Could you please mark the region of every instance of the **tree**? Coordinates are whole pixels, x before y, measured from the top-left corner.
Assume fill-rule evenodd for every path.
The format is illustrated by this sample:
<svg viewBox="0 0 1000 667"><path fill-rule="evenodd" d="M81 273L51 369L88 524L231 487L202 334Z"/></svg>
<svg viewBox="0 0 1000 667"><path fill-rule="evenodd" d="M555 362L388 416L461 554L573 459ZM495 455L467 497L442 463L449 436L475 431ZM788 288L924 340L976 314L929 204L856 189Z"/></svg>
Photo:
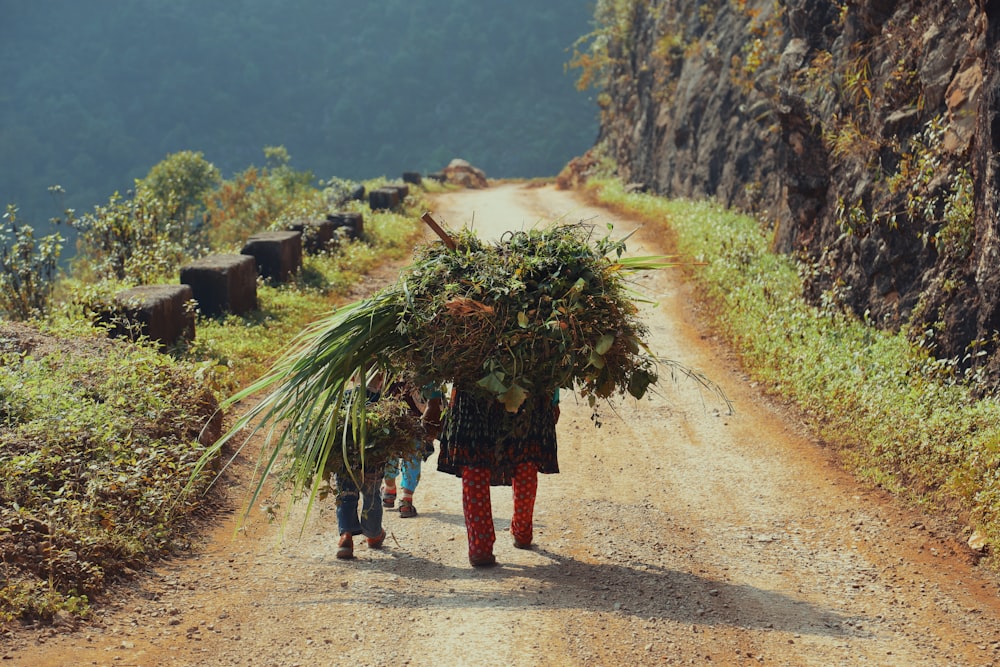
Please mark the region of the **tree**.
<svg viewBox="0 0 1000 667"><path fill-rule="evenodd" d="M181 151L173 154L168 154L166 158L152 167L146 177L137 183L137 191L163 202L171 202L172 207L164 211L167 216L189 227L195 228L200 226L204 207L204 196L218 186L221 181L221 171L204 158L201 152Z"/></svg>

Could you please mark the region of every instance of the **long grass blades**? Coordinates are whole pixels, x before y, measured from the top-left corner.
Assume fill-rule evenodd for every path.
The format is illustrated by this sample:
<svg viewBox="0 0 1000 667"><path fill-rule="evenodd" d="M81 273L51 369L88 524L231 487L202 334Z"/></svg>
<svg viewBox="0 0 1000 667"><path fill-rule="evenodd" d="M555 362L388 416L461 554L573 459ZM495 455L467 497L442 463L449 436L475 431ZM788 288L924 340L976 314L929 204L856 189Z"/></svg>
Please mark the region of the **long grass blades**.
<svg viewBox="0 0 1000 667"><path fill-rule="evenodd" d="M236 448L233 457L244 448L252 436L268 426L255 469L255 483L245 512L249 512L261 495L266 479L280 468L287 454L287 470L283 471L297 497L307 490L310 508L319 491L322 471L335 461L347 463L350 453L346 441L359 441L363 466L365 431L365 400L355 401L349 390L359 382L364 397L364 372L379 356L405 345L407 340L396 330L400 311L394 299L377 296L347 305L304 330L263 377L225 400L223 406L229 407L266 391L270 392L242 415L224 435L205 451L195 466L194 476L198 476L222 448L250 429ZM342 423L341 414L345 405L350 408L350 424Z"/></svg>

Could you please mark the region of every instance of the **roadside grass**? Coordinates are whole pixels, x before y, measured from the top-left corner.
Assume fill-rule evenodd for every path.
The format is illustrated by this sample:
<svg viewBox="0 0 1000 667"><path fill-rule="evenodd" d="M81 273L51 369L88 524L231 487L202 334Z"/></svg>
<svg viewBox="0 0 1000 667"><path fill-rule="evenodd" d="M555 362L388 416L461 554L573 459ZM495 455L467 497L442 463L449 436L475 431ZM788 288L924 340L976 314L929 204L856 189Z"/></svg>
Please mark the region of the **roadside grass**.
<svg viewBox="0 0 1000 667"><path fill-rule="evenodd" d="M888 333L843 311L833 295L825 295L819 308L804 303L800 268L792 258L771 252L765 231L756 219L728 211L713 203L672 200L627 191L616 180L590 180L585 191L595 202L646 220L668 236L672 251L704 263L688 270L708 302L714 324L740 356L747 371L777 395L799 407L807 415L817 436L839 451L846 465L860 478L932 513L957 522L967 539L975 529L992 546L1000 543L1000 403L994 399L977 400L968 386L957 378L951 362L934 359L902 333ZM1000 562L990 549L990 566L1000 570Z"/></svg>
<svg viewBox="0 0 1000 667"><path fill-rule="evenodd" d="M304 256L304 267L293 284L258 286L259 310L244 317L197 318L195 341L164 352L150 345L113 341L71 307L49 322L30 327L0 322L0 573L0 626L16 621L29 623L88 616L93 602L102 598L110 584L123 579L158 558L186 548L192 516L210 510L214 499L203 492L217 472L211 468L185 492L195 463L222 432L217 401L262 374L303 326L342 303L349 288L381 263L407 257L420 234L421 191L414 187L400 212L371 212L365 203L353 203L365 216L365 240L346 243L331 253Z"/></svg>
<svg viewBox="0 0 1000 667"><path fill-rule="evenodd" d="M201 384L190 381L190 368L150 348L111 340L92 331L53 332L40 336L27 327L12 326L4 330L4 342L18 340L31 351L4 348L0 355L0 439L3 445L0 460L0 573L0 621L50 619L60 611L83 615L109 582L176 547L184 540L174 532L193 507L179 496L207 442L198 443L204 425L210 423L219 403ZM204 490L203 480L197 484L195 494Z"/></svg>

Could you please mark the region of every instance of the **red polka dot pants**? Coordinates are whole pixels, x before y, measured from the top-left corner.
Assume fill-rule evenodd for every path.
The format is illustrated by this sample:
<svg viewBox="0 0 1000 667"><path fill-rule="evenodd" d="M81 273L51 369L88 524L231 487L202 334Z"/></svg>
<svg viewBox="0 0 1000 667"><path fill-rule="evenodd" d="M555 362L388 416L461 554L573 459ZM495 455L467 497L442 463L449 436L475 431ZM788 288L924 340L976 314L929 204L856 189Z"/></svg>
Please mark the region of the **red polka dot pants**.
<svg viewBox="0 0 1000 667"><path fill-rule="evenodd" d="M537 469L534 463L522 463L517 466L512 480L513 494L513 513L510 530L515 540L522 544L531 544L533 537L533 510L537 489Z"/></svg>
<svg viewBox="0 0 1000 667"><path fill-rule="evenodd" d="M470 559L478 559L492 555L495 538L490 492L490 471L485 468L465 467L462 474L463 506L468 538ZM537 467L531 463L523 463L518 465L512 480L514 509L511 525L511 531L517 541L526 544L531 542L533 535L533 510L537 486Z"/></svg>

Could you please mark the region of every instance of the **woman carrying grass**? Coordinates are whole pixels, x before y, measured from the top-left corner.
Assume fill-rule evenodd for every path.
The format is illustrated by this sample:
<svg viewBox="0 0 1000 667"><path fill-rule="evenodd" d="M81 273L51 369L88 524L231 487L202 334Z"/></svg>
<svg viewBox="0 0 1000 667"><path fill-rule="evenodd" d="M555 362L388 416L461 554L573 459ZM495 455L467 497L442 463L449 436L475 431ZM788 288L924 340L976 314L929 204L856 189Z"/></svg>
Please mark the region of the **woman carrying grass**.
<svg viewBox="0 0 1000 667"><path fill-rule="evenodd" d="M515 548L530 549L533 541L533 511L537 487L537 473L554 474L559 472L557 456L556 424L559 416L558 398L537 397L527 399L516 414L509 413L496 398L468 388L453 390L451 405L443 424L438 470L458 476L462 479L463 511L467 530L469 562L475 567L488 567L497 564L493 551L495 535L491 503L491 486L512 486L514 506L510 527Z"/></svg>

